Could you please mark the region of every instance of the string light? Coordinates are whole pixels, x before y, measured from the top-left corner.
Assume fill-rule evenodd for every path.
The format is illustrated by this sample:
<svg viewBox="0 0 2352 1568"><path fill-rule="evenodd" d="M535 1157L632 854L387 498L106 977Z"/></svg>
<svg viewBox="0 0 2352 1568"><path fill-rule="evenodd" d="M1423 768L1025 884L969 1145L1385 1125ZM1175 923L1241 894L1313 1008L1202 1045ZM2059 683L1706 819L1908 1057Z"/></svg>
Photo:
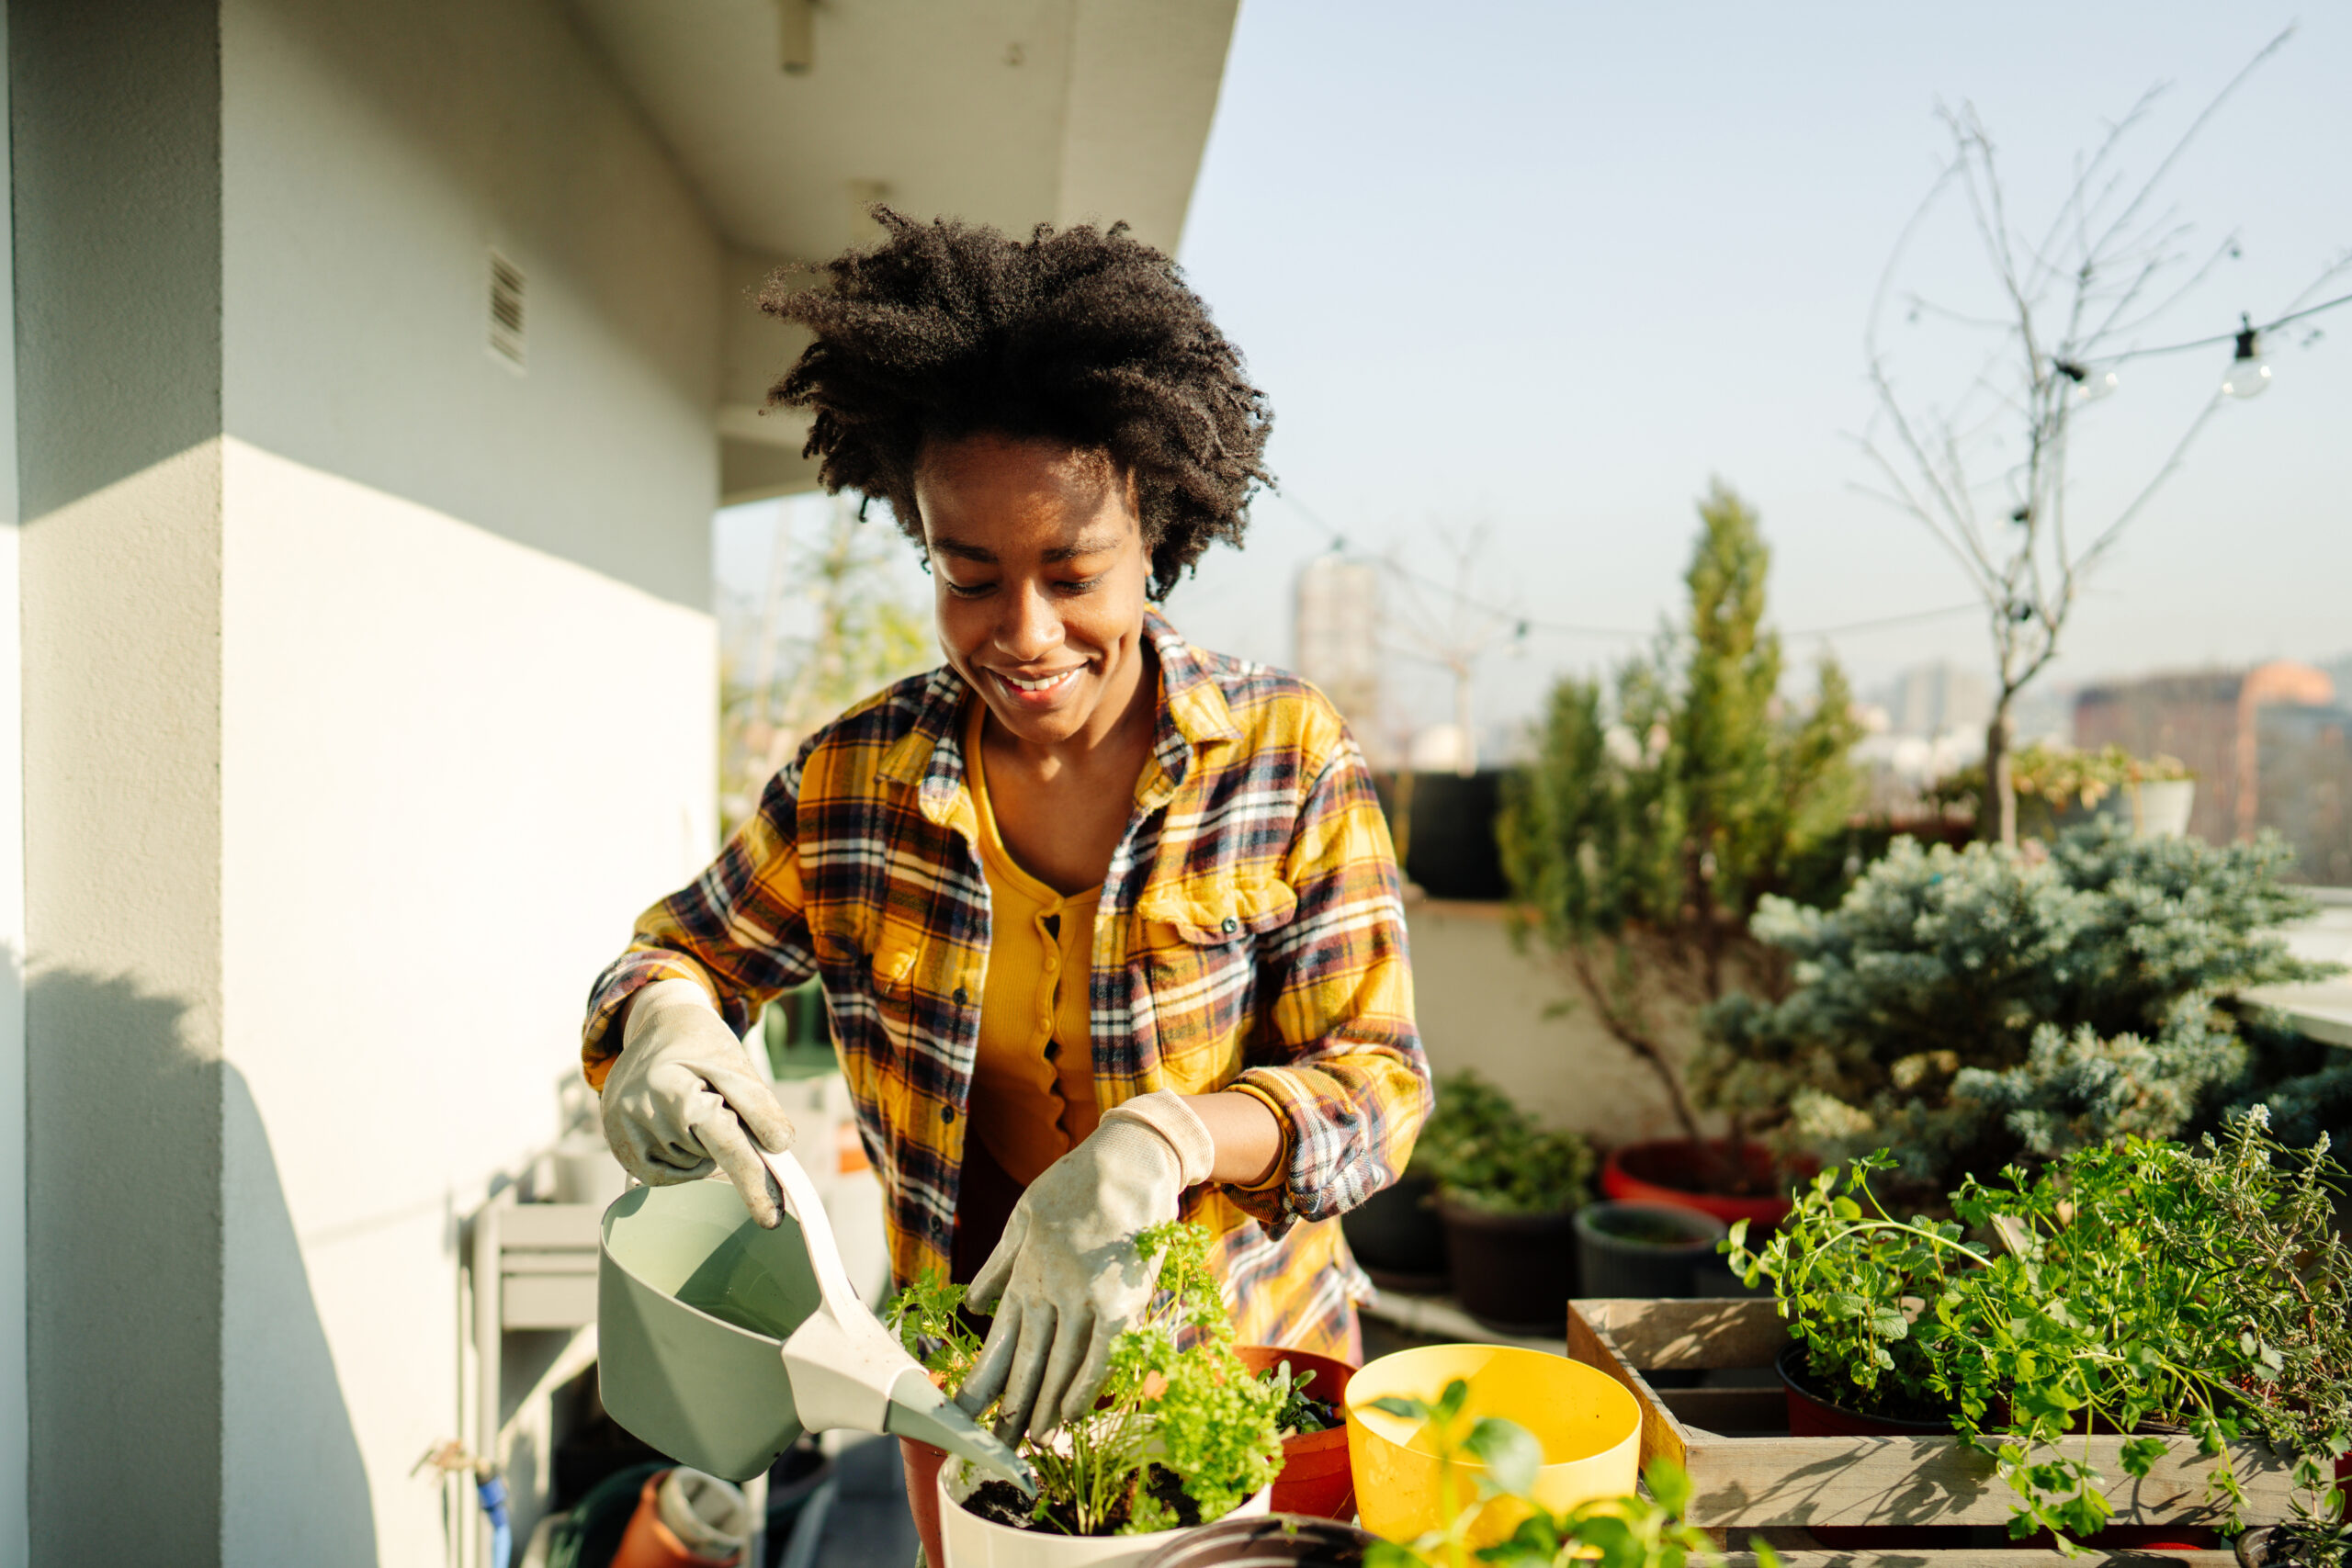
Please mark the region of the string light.
<svg viewBox="0 0 2352 1568"><path fill-rule="evenodd" d="M1385 570L1447 597L1464 607L1513 626L1513 641L1522 643L1534 633L1626 640L1650 638L1656 632L1555 621L1528 615L1476 598L1449 584L1396 562L1384 560L1379 563ZM1983 614L1982 601L1853 622L1787 631L1781 634L1791 638L1813 638L1911 625L1968 614ZM1272 491L1294 512L1328 536L1335 552L1345 548L1345 535L1284 490Z"/></svg>
<svg viewBox="0 0 2352 1568"><path fill-rule="evenodd" d="M2246 315L2241 314L2241 331L2236 334L2233 362L2221 385L2221 389L2225 395L2241 400L2256 397L2267 389L2272 374L2271 367L2262 350L2260 336Z"/></svg>

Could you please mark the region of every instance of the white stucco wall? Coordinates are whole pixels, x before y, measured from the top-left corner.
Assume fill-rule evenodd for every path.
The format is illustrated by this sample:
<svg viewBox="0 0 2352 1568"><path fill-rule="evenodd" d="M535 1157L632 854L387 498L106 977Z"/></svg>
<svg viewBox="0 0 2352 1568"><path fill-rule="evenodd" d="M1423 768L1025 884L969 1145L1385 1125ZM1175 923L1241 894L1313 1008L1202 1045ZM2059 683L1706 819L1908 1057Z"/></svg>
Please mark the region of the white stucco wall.
<svg viewBox="0 0 2352 1568"><path fill-rule="evenodd" d="M292 1473L317 1479L356 1459L384 1563L438 1560L440 1495L407 1469L459 1427L457 1221L555 1131L556 1085L577 1069L577 1019L590 976L620 947L634 911L699 868L712 843L714 645L707 617L440 513L231 440L225 450L224 984L228 1289L224 1304L227 1561L284 1551L282 1482Z"/></svg>
<svg viewBox="0 0 2352 1568"><path fill-rule="evenodd" d="M0 321L0 1568L24 1568L29 1555L25 1121L24 882L22 792L22 700L14 326L12 307ZM13 211L13 200L0 199L0 300L13 301L13 238L6 215ZM6 7L0 7L0 129L8 125ZM0 154L0 198L7 194L9 160Z"/></svg>
<svg viewBox="0 0 2352 1568"><path fill-rule="evenodd" d="M1578 998L1572 981L1538 946L1522 953L1511 941L1503 905L1418 899L1407 905L1418 1021L1434 1072L1473 1067L1507 1089L1548 1125L1577 1130L1602 1145L1679 1134L1668 1097L1653 1073L1597 1023L1581 999L1565 1012L1552 1011L1558 1003Z"/></svg>
<svg viewBox="0 0 2352 1568"><path fill-rule="evenodd" d="M681 177L553 0L431 0L383 9L318 0L232 0L223 7L221 953L223 1038L222 1562L443 1562L450 1536L442 1487L408 1471L429 1446L475 1435L461 1420L459 1223L555 1133L558 1083L576 1071L578 1020L590 978L623 943L635 911L697 870L714 847L716 641L708 606L707 525L715 500L718 245ZM528 374L487 353L487 253L494 245L527 275Z"/></svg>

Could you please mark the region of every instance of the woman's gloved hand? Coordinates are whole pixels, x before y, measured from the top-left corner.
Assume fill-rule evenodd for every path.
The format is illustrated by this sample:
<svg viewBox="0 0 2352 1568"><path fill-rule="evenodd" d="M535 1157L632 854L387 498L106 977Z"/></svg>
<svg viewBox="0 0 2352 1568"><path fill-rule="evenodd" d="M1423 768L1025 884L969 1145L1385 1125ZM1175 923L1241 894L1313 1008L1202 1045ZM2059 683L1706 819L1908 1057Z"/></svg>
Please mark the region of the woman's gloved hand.
<svg viewBox="0 0 2352 1568"><path fill-rule="evenodd" d="M628 1173L649 1185L673 1184L705 1178L716 1168L725 1171L758 1224L776 1228L783 1215L781 1194L752 1140L778 1154L792 1147L795 1130L736 1037L698 984L675 978L647 985L634 995L626 1022L622 1050L610 1069L602 1090L602 1123L609 1146Z"/></svg>
<svg viewBox="0 0 2352 1568"><path fill-rule="evenodd" d="M1209 1178L1216 1149L1207 1129L1181 1096L1163 1091L1136 1098L1107 1111L1097 1130L1046 1169L1019 1200L998 1244L971 1283L966 1301L976 1311L995 1313L989 1334L956 1402L974 1415L1002 1395L998 1435L1010 1442L1024 1433L1042 1435L1089 1412L1105 1374L1112 1343L1149 1304L1154 1280L1138 1254L1135 1239L1143 1229L1175 1218L1182 1190Z"/></svg>

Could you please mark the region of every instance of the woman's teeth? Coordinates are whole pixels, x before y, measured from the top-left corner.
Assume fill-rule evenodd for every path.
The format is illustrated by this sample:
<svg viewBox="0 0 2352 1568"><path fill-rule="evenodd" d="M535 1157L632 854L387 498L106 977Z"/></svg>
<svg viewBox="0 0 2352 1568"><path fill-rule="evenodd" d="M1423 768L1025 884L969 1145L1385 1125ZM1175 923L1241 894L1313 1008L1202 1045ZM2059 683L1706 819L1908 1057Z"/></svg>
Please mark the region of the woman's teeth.
<svg viewBox="0 0 2352 1568"><path fill-rule="evenodd" d="M1052 676L1028 680L1009 674L1002 674L1001 678L1016 689L1027 693L1042 693L1056 689L1064 684L1078 672L1075 667Z"/></svg>

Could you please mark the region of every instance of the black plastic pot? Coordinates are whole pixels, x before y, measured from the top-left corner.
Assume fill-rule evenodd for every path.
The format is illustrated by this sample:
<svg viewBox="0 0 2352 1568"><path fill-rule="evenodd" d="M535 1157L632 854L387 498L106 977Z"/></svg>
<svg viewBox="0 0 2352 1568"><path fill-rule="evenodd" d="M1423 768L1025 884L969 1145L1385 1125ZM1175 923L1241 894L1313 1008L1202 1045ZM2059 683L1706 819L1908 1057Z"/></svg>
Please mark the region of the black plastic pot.
<svg viewBox="0 0 2352 1568"><path fill-rule="evenodd" d="M1532 1214L1495 1213L1441 1198L1439 1208L1443 1223L1453 1292L1457 1303L1480 1322L1501 1332L1548 1336L1566 1333L1566 1303L1577 1292L1573 1211Z"/></svg>
<svg viewBox="0 0 2352 1568"><path fill-rule="evenodd" d="M1577 1211L1575 1224L1582 1294L1592 1297L1683 1298L1695 1294L1698 1268L1716 1257L1717 1244L1729 1233L1721 1220L1691 1209L1662 1204L1603 1201Z"/></svg>
<svg viewBox="0 0 2352 1568"><path fill-rule="evenodd" d="M1374 784L1397 843L1405 874L1432 897L1496 902L1510 893L1496 837L1496 821L1501 803L1502 771L1484 770L1468 775L1433 772L1405 772L1380 775Z"/></svg>
<svg viewBox="0 0 2352 1568"><path fill-rule="evenodd" d="M1443 1226L1433 1204L1433 1183L1427 1178L1408 1174L1342 1217L1343 1233L1354 1257L1384 1288L1425 1292L1442 1292L1446 1284L1447 1260Z"/></svg>
<svg viewBox="0 0 2352 1568"><path fill-rule="evenodd" d="M1312 1516L1276 1514L1243 1518L1229 1517L1187 1532L1147 1559L1140 1568L1359 1568L1367 1548L1378 1539L1354 1525Z"/></svg>

